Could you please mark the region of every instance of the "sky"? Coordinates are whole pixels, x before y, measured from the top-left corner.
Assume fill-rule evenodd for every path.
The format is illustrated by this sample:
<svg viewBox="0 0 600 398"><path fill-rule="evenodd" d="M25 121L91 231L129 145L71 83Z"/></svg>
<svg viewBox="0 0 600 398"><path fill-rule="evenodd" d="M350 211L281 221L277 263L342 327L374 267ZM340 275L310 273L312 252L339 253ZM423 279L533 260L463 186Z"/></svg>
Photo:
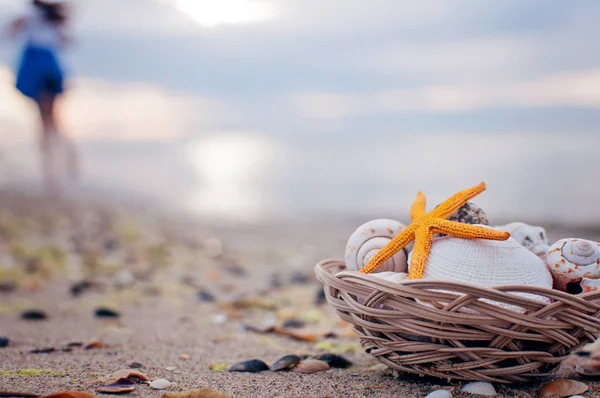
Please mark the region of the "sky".
<svg viewBox="0 0 600 398"><path fill-rule="evenodd" d="M168 200L198 212L239 217L290 214L369 214L406 219L410 203L419 189L431 196L432 205L459 190L486 180L489 190L479 199L493 215L517 219L555 219L577 222L600 222L596 198L600 179L600 54L598 46L600 3L594 0L563 1L559 0L423 0L77 0L73 28L77 45L65 55L72 87L63 103L65 126L81 146L87 170L86 186ZM36 126L31 105L12 90L12 71L21 47L5 40L0 46L0 134L6 180L22 180L36 174L32 148ZM4 25L24 8L23 0L0 0L0 23Z"/></svg>

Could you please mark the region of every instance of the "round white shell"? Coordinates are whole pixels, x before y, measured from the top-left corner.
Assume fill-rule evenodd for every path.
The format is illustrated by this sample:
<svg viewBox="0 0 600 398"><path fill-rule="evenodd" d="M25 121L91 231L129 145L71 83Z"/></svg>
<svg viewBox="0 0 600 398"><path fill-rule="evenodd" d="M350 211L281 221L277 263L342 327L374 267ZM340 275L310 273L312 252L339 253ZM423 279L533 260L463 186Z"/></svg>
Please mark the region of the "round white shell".
<svg viewBox="0 0 600 398"><path fill-rule="evenodd" d="M449 236L433 239L431 250L425 268L423 279L460 282L482 287L486 287L506 285L528 285L551 289L553 282L552 277L543 261L512 238L502 241L479 239L462 239ZM511 293L536 300L548 301L546 297L524 293ZM522 309L506 304L493 302L495 304L521 312Z"/></svg>
<svg viewBox="0 0 600 398"><path fill-rule="evenodd" d="M544 260L549 248L549 243L546 231L543 227L529 225L522 222L514 222L501 226L497 226L493 228L508 232L509 232L514 239L523 246Z"/></svg>
<svg viewBox="0 0 600 398"><path fill-rule="evenodd" d="M442 389L440 390L436 390L428 394L425 398L452 398L452 396L451 392Z"/></svg>
<svg viewBox="0 0 600 398"><path fill-rule="evenodd" d="M359 270L368 263L371 258L393 238L401 232L405 227L402 223L389 219L377 219L368 222L362 225L353 232L347 243L345 254L346 268L349 270ZM375 272L384 272L388 271L399 272L407 272L407 256L405 250L401 250L393 256L379 267Z"/></svg>
<svg viewBox="0 0 600 398"><path fill-rule="evenodd" d="M487 382L471 382L466 384L462 387L462 391L472 394L486 396L496 396L497 392L492 384Z"/></svg>
<svg viewBox="0 0 600 398"><path fill-rule="evenodd" d="M165 379L157 379L148 384L150 385L149 386L154 389L161 390L169 388L171 386L171 382Z"/></svg>
<svg viewBox="0 0 600 398"><path fill-rule="evenodd" d="M559 290L567 291L567 283L579 281L583 278L595 279L600 277L600 243L582 239L569 238L557 241L549 249L546 262L554 278L555 285Z"/></svg>

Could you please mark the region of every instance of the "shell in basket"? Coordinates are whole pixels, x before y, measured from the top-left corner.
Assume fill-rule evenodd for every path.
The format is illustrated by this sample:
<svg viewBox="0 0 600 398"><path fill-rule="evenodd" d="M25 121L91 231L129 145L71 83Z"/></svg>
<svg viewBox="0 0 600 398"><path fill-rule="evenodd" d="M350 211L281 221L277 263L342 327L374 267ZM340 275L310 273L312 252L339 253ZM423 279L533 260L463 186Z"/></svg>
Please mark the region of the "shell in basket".
<svg viewBox="0 0 600 398"><path fill-rule="evenodd" d="M595 242L583 239L568 238L557 241L549 248L547 259L547 264L554 278L555 286L559 289L565 291L569 290L569 284L574 283L578 283L584 278L588 278L593 279L600 278L600 243Z"/></svg>
<svg viewBox="0 0 600 398"><path fill-rule="evenodd" d="M582 290L582 293L588 293L586 292L596 291L600 290L600 279L596 279L582 278L580 286Z"/></svg>
<svg viewBox="0 0 600 398"><path fill-rule="evenodd" d="M354 231L348 240L345 255L346 266L348 270L358 270L368 263L370 259L392 239L402 231L405 227L402 223L389 219L376 219L363 224ZM396 272L406 272L407 268L407 253L403 250L401 250L378 268L377 272L393 271Z"/></svg>
<svg viewBox="0 0 600 398"><path fill-rule="evenodd" d="M435 238L426 265L423 279L445 281L454 281L466 283L481 287L488 287L506 285L528 285L552 289L552 277L543 261L512 238L502 241L475 239L463 239L452 237ZM520 296L548 302L548 298L525 293L512 293ZM521 312L522 308L516 308L508 304L493 302L495 304Z"/></svg>
<svg viewBox="0 0 600 398"><path fill-rule="evenodd" d="M514 239L523 246L534 253L543 260L545 260L550 245L548 240L546 231L543 227L529 225L522 222L515 222L500 226L496 226L493 228L508 232L509 232Z"/></svg>

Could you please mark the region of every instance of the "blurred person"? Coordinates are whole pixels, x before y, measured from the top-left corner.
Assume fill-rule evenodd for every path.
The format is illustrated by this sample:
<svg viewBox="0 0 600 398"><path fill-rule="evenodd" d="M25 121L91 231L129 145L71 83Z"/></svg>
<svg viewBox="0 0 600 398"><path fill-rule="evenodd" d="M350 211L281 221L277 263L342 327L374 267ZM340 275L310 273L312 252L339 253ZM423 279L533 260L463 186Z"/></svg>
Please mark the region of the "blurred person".
<svg viewBox="0 0 600 398"><path fill-rule="evenodd" d="M66 170L73 180L78 176L78 161L75 146L71 140L59 127L56 115L56 99L64 92L66 76L61 60L61 52L72 42L68 32L70 6L66 0L33 0L29 12L13 21L9 28L9 35L13 40L22 33L24 37L24 44L16 73L16 88L20 93L34 101L37 106L41 120L40 146L42 174L46 191L51 197L60 193L60 180L62 172Z"/></svg>

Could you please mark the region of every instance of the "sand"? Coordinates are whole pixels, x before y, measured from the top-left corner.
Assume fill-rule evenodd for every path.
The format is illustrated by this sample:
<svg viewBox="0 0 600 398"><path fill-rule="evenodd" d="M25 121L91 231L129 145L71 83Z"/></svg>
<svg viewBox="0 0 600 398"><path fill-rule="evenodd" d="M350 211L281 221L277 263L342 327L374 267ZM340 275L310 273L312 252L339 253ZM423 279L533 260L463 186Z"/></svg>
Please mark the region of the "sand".
<svg viewBox="0 0 600 398"><path fill-rule="evenodd" d="M32 265L33 249L21 258L31 269L27 273L6 266L0 276L18 281L15 291L0 294L0 336L10 337L10 346L0 349L0 389L41 394L70 390L94 392L101 379L135 361L144 365L140 370L151 379L165 378L173 383L168 391L183 391L207 386L236 397L417 397L421 391L436 386L455 386L454 397L469 396L458 391L462 382L428 381L415 376L397 375L379 365L375 359L362 351L358 341L340 321L328 304L313 305L319 284L314 278L313 269L315 261L338 255L356 222L351 220L323 225L307 221L302 225L271 224L262 226L218 225L199 227L188 222L134 220L115 210L100 210L87 206L53 208L52 216L46 217L35 199L10 197L4 204L0 225L3 261L16 243L38 248L52 244L66 249L69 255L60 261L43 257ZM260 359L270 364L285 354L316 355L335 351L355 363L350 369L333 369L313 374L286 372L239 373L211 370L211 364L226 367L243 360ZM310 330L333 331L338 337L320 339L316 342L297 341L287 336L257 333L243 328L247 324L260 325L272 321L281 322L288 318L303 319ZM500 397L536 397L540 383L508 387L496 385ZM83 276L98 285L75 297L70 292L71 284ZM27 308L40 308L48 314L48 319L39 321L22 320L19 315ZM62 350L67 344L77 342L89 343L96 339L108 344L106 348ZM125 268L135 276L135 285L116 288L117 272ZM125 396L160 397L163 393L142 384ZM93 314L100 305L111 308L122 314L119 319L100 319ZM217 302L203 302L196 297L198 289L210 292ZM252 299L246 308L232 309L231 303L244 297ZM590 389L586 396L600 395L600 383L588 382ZM118 248L107 249L106 237L115 237L119 242ZM96 263L85 265L75 260L89 257L96 252ZM50 347L58 349L52 353L34 354L29 351ZM570 235L573 231L549 231L553 238ZM23 375L23 369L45 370L41 375ZM79 222L91 214L103 214L94 221ZM137 234L123 226L136 222ZM73 247L74 235L84 241ZM182 354L189 355L190 360L180 359ZM158 249L167 247L168 256Z"/></svg>

